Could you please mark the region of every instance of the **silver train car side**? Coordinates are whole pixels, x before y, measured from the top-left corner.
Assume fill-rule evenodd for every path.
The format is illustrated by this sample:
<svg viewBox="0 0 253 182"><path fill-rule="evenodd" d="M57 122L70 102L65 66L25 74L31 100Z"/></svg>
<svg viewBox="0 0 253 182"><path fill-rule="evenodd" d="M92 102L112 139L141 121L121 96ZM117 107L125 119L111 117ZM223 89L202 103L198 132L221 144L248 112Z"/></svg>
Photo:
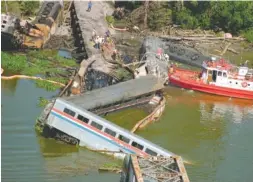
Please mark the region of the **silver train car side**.
<svg viewBox="0 0 253 182"><path fill-rule="evenodd" d="M156 156L166 156L168 157L176 155L136 135L106 120L61 98L57 98L45 122L50 128L54 128L71 136L79 140L79 145L84 146L92 150L105 151L109 152L103 152L119 158L124 158L126 153L131 154L142 156L144 157L149 155Z"/></svg>

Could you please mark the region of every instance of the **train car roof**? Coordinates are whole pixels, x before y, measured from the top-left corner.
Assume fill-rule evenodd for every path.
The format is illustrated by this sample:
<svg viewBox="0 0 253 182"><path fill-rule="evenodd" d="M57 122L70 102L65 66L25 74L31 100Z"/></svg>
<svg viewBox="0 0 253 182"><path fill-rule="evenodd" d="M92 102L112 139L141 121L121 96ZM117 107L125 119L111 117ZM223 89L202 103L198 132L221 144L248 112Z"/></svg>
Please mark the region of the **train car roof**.
<svg viewBox="0 0 253 182"><path fill-rule="evenodd" d="M72 103L82 108L83 109L90 110L97 107L112 104L121 101L137 97L147 93L150 93L164 88L163 82L158 78L152 75L148 75L148 76L138 78L123 82L96 90L86 92L83 94L77 96L67 97L62 97L62 99Z"/></svg>

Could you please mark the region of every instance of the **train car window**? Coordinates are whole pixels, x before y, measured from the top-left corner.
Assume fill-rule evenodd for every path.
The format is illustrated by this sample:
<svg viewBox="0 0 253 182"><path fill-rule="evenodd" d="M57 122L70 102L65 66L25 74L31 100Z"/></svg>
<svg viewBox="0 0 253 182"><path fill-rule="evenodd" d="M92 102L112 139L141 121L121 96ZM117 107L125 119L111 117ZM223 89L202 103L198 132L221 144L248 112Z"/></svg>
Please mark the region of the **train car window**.
<svg viewBox="0 0 253 182"><path fill-rule="evenodd" d="M103 126L102 125L97 123L93 121L91 122L91 126L92 126L100 130L102 130Z"/></svg>
<svg viewBox="0 0 253 182"><path fill-rule="evenodd" d="M120 138L118 139L126 143L129 143L130 141L130 139L121 135L120 134L118 138Z"/></svg>
<svg viewBox="0 0 253 182"><path fill-rule="evenodd" d="M103 131L106 133L114 137L116 136L116 132L115 132L108 128L107 128Z"/></svg>
<svg viewBox="0 0 253 182"><path fill-rule="evenodd" d="M131 145L136 148L140 149L141 150L144 148L143 145L141 145L133 141Z"/></svg>
<svg viewBox="0 0 253 182"><path fill-rule="evenodd" d="M76 113L73 111L67 108L64 108L63 112L64 112L73 117L74 117Z"/></svg>
<svg viewBox="0 0 253 182"><path fill-rule="evenodd" d="M145 152L150 155L153 156L157 156L157 153L147 148L146 148Z"/></svg>
<svg viewBox="0 0 253 182"><path fill-rule="evenodd" d="M78 115L77 119L82 121L86 123L90 122L89 121L89 119L84 117L85 116L79 115Z"/></svg>

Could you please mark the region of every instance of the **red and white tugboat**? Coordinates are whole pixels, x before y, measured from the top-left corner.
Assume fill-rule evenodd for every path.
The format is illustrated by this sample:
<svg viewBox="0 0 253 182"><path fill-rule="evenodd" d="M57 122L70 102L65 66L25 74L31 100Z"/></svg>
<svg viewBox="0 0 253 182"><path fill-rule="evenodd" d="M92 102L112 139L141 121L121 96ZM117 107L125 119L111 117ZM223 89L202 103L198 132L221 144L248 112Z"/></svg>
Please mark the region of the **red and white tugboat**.
<svg viewBox="0 0 253 182"><path fill-rule="evenodd" d="M223 59L217 61L213 57L212 60L204 61L202 65L203 67L202 72L199 72L173 67L169 70L169 79L170 83L176 86L197 91L224 96L235 98L248 99L253 100L253 70L248 68L247 66L242 66L238 67L234 65L227 62Z"/></svg>

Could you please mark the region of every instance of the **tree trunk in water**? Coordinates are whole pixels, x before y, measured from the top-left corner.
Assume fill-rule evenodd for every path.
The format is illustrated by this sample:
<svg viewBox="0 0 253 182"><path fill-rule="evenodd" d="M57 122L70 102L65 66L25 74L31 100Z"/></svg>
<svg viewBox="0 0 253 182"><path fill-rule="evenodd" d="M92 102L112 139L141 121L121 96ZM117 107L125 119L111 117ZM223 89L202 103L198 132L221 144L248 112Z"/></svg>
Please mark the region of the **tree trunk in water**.
<svg viewBox="0 0 253 182"><path fill-rule="evenodd" d="M144 23L144 28L146 29L148 27L147 22L148 17L148 13L149 1L147 0L145 0L145 10Z"/></svg>

